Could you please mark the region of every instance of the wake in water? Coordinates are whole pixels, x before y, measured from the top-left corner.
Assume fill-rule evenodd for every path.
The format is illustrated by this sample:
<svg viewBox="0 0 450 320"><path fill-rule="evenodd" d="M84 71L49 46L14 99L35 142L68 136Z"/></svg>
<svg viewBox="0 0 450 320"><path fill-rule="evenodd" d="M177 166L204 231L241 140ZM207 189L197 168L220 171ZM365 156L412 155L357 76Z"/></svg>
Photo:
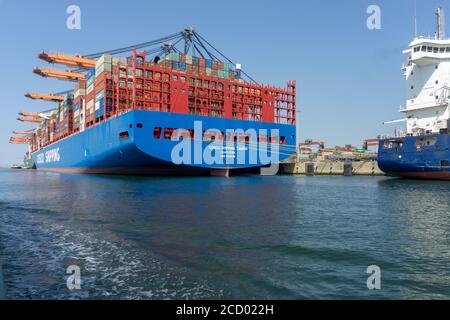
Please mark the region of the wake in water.
<svg viewBox="0 0 450 320"><path fill-rule="evenodd" d="M185 299L220 298L224 293L220 290L214 290L207 285L205 281L192 280L188 270L168 265L162 258L152 256L146 251L120 239L102 239L97 235L70 229L69 227L53 221L47 217L50 213L40 210L17 207L0 202L0 261L2 262L7 298L12 299ZM67 277L66 268L72 265L80 266L81 272L81 291L71 291L66 287Z"/></svg>

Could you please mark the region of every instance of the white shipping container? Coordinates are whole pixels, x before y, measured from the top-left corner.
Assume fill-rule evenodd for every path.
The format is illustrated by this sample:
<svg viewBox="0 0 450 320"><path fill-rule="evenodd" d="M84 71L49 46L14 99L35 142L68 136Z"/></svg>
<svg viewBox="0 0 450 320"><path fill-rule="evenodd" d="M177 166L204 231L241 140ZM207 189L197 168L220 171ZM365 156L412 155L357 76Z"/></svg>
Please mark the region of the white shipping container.
<svg viewBox="0 0 450 320"><path fill-rule="evenodd" d="M103 72L109 72L109 74L112 70L112 65L108 63L105 63L101 65L97 67L96 66L95 75L97 79Z"/></svg>
<svg viewBox="0 0 450 320"><path fill-rule="evenodd" d="M97 69L100 65L105 64L105 63L112 64L112 56L110 55L105 54L101 56L96 62L95 68Z"/></svg>
<svg viewBox="0 0 450 320"><path fill-rule="evenodd" d="M86 94L90 94L94 89L94 84L93 83L87 87Z"/></svg>
<svg viewBox="0 0 450 320"><path fill-rule="evenodd" d="M86 104L86 109L88 110L88 114L93 113L94 111L94 101L93 99L89 101Z"/></svg>
<svg viewBox="0 0 450 320"><path fill-rule="evenodd" d="M76 99L81 96L85 96L86 94L86 89L80 89L76 91L74 95L74 99Z"/></svg>
<svg viewBox="0 0 450 320"><path fill-rule="evenodd" d="M98 100L95 104L95 111L99 110L100 108L100 103Z"/></svg>

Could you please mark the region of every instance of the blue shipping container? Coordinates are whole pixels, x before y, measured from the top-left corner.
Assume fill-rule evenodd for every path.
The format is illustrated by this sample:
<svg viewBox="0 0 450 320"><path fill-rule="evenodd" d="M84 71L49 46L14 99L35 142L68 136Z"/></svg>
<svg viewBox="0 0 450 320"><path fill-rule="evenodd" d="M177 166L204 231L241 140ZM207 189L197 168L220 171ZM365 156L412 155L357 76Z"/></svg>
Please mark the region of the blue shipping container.
<svg viewBox="0 0 450 320"><path fill-rule="evenodd" d="M95 115L96 113L96 118L98 118L104 115L104 110L102 106L100 109L96 110Z"/></svg>
<svg viewBox="0 0 450 320"><path fill-rule="evenodd" d="M87 78L88 79L94 76L95 74L95 68L91 69L88 71Z"/></svg>

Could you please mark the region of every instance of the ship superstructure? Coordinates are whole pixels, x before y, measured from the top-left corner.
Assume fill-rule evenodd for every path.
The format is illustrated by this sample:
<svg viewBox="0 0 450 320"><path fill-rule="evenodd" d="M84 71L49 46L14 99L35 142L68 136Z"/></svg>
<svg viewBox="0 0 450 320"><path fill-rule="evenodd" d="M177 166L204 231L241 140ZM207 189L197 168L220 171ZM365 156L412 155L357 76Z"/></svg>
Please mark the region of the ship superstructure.
<svg viewBox="0 0 450 320"><path fill-rule="evenodd" d="M438 27L435 38L428 38L420 37L413 40L404 52L407 58L407 62L403 69L406 79L406 105L399 111L404 114L405 118L394 122L406 121L406 131L398 137L387 138L380 142L379 155L379 167L389 175L419 178L450 179L449 166L450 154L449 145L450 115L449 111L450 93L450 39L445 39L444 12L440 7L437 12Z"/></svg>

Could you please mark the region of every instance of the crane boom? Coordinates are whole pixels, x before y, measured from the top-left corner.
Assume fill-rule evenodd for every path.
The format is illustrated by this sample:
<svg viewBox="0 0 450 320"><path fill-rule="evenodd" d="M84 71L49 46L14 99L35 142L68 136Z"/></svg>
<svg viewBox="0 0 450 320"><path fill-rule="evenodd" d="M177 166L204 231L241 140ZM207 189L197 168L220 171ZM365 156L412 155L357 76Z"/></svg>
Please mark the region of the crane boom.
<svg viewBox="0 0 450 320"><path fill-rule="evenodd" d="M45 120L44 119L32 118L30 118L21 117L17 118L18 121L25 122L40 123Z"/></svg>
<svg viewBox="0 0 450 320"><path fill-rule="evenodd" d="M26 117L41 118L39 113L27 112L20 112L19 115Z"/></svg>
<svg viewBox="0 0 450 320"><path fill-rule="evenodd" d="M54 53L48 53L42 52L37 56L41 59L49 63L53 63L65 65L69 67L74 67L90 69L88 68L95 68L96 60L83 57L84 56L72 56L64 54Z"/></svg>
<svg viewBox="0 0 450 320"><path fill-rule="evenodd" d="M34 131L14 131L13 134L20 135L33 135L34 133Z"/></svg>
<svg viewBox="0 0 450 320"><path fill-rule="evenodd" d="M64 71L52 69L43 69L35 68L33 71L34 73L43 77L49 77L63 80L76 81L82 80L86 80L86 76L84 75L85 74L68 71Z"/></svg>
<svg viewBox="0 0 450 320"><path fill-rule="evenodd" d="M32 141L31 137L10 137L10 142L30 142Z"/></svg>
<svg viewBox="0 0 450 320"><path fill-rule="evenodd" d="M29 144L32 142L30 141L22 141L10 140L9 143L12 144L18 144L16 145L21 144Z"/></svg>
<svg viewBox="0 0 450 320"><path fill-rule="evenodd" d="M25 94L25 97L35 100L40 99L38 100L42 100L58 102L64 101L65 97L64 96L49 94L42 94L29 93Z"/></svg>
<svg viewBox="0 0 450 320"><path fill-rule="evenodd" d="M19 115L25 117L29 117L39 119L48 119L50 118L49 115L43 113L29 112L20 112Z"/></svg>

